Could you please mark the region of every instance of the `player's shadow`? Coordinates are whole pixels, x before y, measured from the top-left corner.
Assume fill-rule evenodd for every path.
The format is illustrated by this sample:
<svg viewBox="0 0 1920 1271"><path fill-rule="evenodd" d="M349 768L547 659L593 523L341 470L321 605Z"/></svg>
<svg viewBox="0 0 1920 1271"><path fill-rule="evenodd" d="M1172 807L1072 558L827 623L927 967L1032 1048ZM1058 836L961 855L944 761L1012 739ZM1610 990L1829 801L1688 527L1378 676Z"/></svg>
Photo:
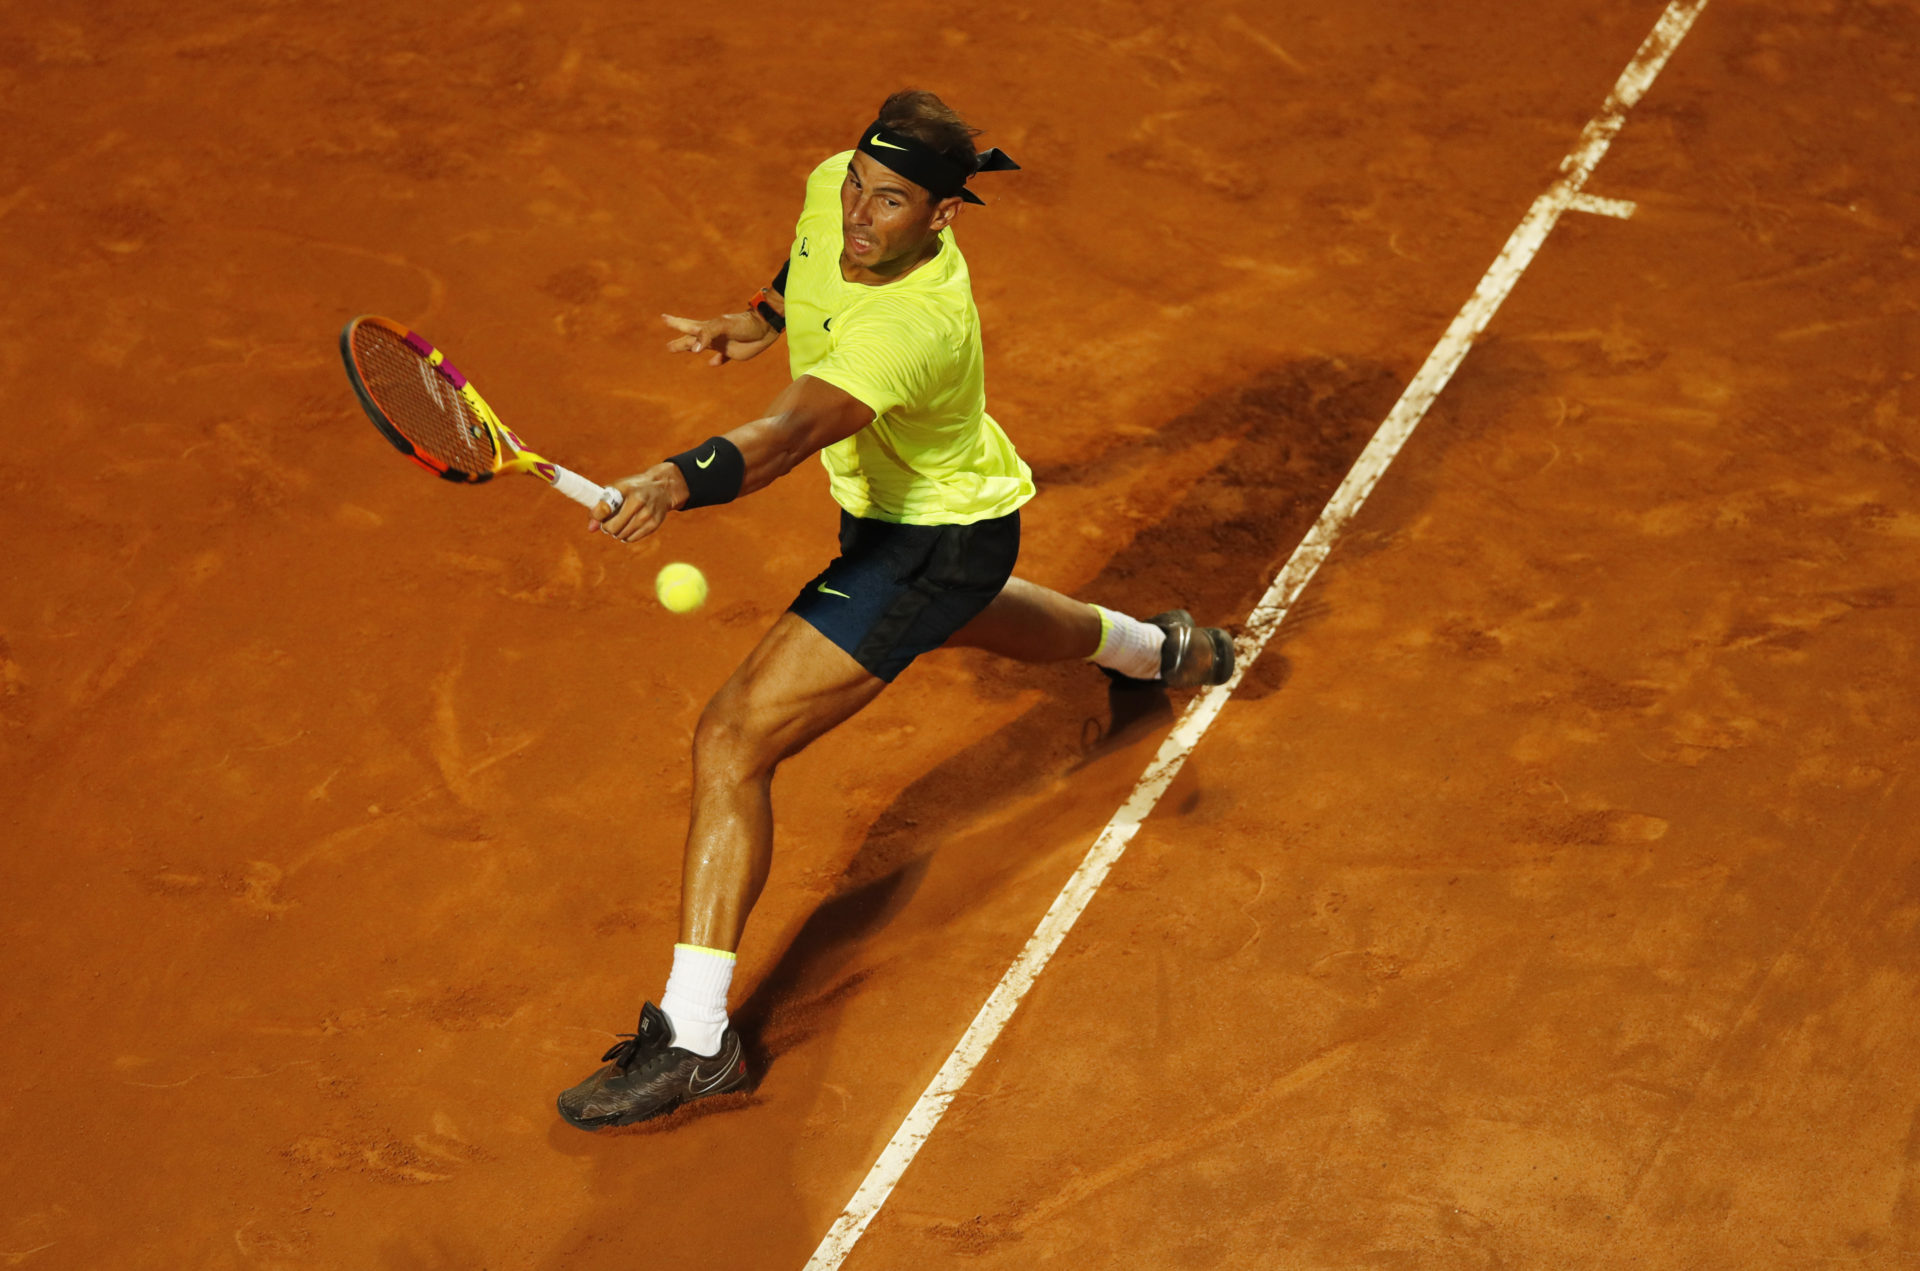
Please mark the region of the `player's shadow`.
<svg viewBox="0 0 1920 1271"><path fill-rule="evenodd" d="M1091 461L1036 468L1039 487L1116 484L1161 465L1164 457L1228 437L1235 439L1225 459L1192 485L1170 513L1138 533L1076 595L1136 615L1183 606L1205 624L1232 625L1251 608L1314 520L1396 398L1401 381L1382 365L1316 357L1278 367L1243 386L1216 394L1147 436L1121 438ZM985 691L1046 691L1043 699L1017 719L914 780L877 819L846 867L841 890L815 910L733 1015L744 1035L753 1036L763 1072L800 1042L829 1026L857 982L841 974L860 944L908 906L929 864L928 828L951 822L958 809L971 816L1028 795L1117 746L1171 723L1177 708L1163 691L1120 688L1082 666L1034 668L966 652L936 655L969 657ZM1270 649L1243 680L1243 697L1275 692L1286 681L1286 659Z"/></svg>

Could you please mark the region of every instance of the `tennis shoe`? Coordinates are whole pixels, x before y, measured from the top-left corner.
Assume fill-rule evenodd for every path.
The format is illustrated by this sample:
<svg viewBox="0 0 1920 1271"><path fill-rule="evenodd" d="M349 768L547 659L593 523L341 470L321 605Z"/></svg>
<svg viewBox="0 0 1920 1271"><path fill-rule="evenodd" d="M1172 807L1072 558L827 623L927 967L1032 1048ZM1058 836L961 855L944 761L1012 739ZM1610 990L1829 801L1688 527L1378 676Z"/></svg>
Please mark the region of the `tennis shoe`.
<svg viewBox="0 0 1920 1271"><path fill-rule="evenodd" d="M727 1027L716 1055L701 1056L674 1045L673 1027L666 1014L649 1001L642 1008L636 1034L627 1034L601 1057L605 1065L582 1082L559 1095L556 1103L561 1117L575 1127L589 1131L632 1124L662 1116L691 1101L742 1089L751 1080L739 1034Z"/></svg>
<svg viewBox="0 0 1920 1271"><path fill-rule="evenodd" d="M1172 689L1186 689L1225 683L1232 675L1235 663L1235 650L1231 636L1219 627L1197 627L1189 611L1175 609L1158 614L1147 621L1164 631L1160 675L1154 679L1141 679L1123 675L1109 669L1105 672L1121 687L1156 687Z"/></svg>

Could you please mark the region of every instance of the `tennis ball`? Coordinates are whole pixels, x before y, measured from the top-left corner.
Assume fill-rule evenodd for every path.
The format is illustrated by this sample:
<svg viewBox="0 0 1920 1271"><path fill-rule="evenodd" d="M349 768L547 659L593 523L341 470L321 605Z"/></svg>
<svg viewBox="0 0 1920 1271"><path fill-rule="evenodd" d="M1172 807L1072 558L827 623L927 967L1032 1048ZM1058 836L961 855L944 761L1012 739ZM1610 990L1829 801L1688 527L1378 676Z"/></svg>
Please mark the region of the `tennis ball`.
<svg viewBox="0 0 1920 1271"><path fill-rule="evenodd" d="M695 566L681 561L666 564L659 572L656 579L656 593L663 606L676 613L689 613L701 607L708 596L708 584L702 572Z"/></svg>

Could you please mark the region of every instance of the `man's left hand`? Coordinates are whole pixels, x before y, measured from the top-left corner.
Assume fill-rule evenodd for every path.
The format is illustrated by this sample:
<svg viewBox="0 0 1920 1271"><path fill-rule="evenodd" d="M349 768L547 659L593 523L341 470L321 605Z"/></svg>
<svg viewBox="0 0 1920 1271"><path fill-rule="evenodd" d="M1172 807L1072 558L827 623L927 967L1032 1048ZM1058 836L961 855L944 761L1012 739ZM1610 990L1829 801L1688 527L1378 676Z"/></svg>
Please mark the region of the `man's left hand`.
<svg viewBox="0 0 1920 1271"><path fill-rule="evenodd" d="M681 335L668 343L667 350L675 352L710 353L709 364L718 367L728 362L746 360L772 346L781 335L756 313L731 313L703 321L662 314L666 324Z"/></svg>

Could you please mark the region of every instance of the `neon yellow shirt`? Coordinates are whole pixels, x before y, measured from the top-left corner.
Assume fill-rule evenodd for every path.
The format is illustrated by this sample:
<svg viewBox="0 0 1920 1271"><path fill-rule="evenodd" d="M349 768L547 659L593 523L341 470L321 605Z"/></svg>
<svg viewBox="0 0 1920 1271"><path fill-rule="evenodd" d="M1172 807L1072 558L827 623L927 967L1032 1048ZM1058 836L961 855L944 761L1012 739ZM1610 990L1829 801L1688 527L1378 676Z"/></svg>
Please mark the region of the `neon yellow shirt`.
<svg viewBox="0 0 1920 1271"><path fill-rule="evenodd" d="M846 391L875 412L875 419L859 432L820 451L834 499L852 515L906 524L966 524L1011 513L1035 494L1030 470L984 405L984 366L978 315L971 293L970 273L949 229L941 232L938 255L901 279L877 286L846 282L839 271L842 246L840 191L853 151L820 164L808 178L805 201L790 254L785 304L792 375L811 375Z"/></svg>

